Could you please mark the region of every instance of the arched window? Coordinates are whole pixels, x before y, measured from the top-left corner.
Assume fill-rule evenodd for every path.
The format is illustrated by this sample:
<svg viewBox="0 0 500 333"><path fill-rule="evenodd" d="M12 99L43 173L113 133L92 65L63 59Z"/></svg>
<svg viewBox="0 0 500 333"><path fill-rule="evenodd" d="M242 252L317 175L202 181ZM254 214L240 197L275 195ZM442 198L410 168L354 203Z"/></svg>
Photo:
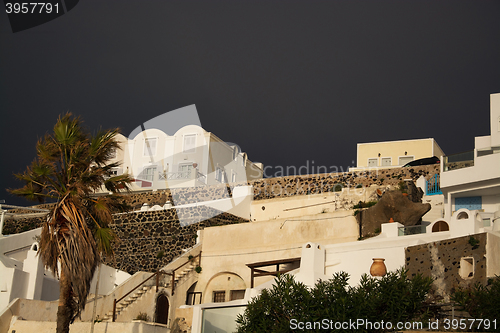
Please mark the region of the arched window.
<svg viewBox="0 0 500 333"><path fill-rule="evenodd" d="M439 221L435 223L432 228L432 232L435 233L433 232L449 231L449 226L447 222L443 221Z"/></svg>

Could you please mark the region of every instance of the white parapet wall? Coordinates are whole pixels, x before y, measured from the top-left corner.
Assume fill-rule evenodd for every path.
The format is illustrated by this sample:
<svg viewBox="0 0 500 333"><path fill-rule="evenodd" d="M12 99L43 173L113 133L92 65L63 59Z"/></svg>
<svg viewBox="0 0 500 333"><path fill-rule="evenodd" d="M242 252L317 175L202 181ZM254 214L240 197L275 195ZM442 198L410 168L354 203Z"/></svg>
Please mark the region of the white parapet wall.
<svg viewBox="0 0 500 333"><path fill-rule="evenodd" d="M140 321L133 321L125 323L113 322L100 322L95 324L94 331L96 333L166 333L170 332L166 325ZM25 321L17 320L10 327L11 331L22 332L52 333L56 331L56 322ZM80 322L78 323L74 323L70 325L70 333L88 333L90 330L90 323L84 323Z"/></svg>

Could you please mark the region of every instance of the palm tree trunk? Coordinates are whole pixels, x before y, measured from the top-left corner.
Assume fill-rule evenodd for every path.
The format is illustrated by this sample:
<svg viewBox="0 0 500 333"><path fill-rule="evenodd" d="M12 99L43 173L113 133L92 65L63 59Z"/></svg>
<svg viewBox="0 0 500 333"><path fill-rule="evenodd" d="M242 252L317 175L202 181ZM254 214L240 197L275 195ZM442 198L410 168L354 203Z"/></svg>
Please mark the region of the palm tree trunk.
<svg viewBox="0 0 500 333"><path fill-rule="evenodd" d="M60 278L59 282L60 286L60 294L58 306L57 319L57 326L56 333L69 333L69 327L73 310L72 312L71 297L72 292L71 287L71 282L61 268L60 274Z"/></svg>
<svg viewBox="0 0 500 333"><path fill-rule="evenodd" d="M98 289L100 278L101 267L101 263L99 261L98 268L97 279L96 284L94 298L93 311L91 321L91 328L90 333L93 333L94 331L95 319L97 303L98 291Z"/></svg>

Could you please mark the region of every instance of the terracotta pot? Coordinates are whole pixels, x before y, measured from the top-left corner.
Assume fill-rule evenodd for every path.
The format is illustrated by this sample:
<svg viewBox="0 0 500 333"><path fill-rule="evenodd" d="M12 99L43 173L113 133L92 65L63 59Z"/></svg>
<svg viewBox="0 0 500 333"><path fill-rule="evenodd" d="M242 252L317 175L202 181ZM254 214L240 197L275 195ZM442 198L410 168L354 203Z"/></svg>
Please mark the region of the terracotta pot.
<svg viewBox="0 0 500 333"><path fill-rule="evenodd" d="M382 258L373 258L373 262L370 268L370 274L373 276L377 276L381 277L386 275L387 272L386 267L384 261L386 260Z"/></svg>

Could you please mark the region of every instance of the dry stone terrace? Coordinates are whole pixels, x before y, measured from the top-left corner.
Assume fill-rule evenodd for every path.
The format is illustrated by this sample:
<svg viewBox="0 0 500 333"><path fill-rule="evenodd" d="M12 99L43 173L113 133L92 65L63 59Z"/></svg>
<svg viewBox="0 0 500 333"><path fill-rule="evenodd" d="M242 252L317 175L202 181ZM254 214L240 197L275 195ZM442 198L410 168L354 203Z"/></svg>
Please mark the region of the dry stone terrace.
<svg viewBox="0 0 500 333"><path fill-rule="evenodd" d="M338 191L342 188L349 187L377 185L382 186L396 186L405 179L411 179L415 181L422 175L428 179L439 172L439 164L408 168L394 168L362 172L291 176L261 179L245 183L204 187L139 192L124 195L124 201L130 206L131 212L116 214L113 228L121 240L115 247L116 261L108 260L108 263L120 269L130 272L140 270L153 271L165 265L181 253L182 249L192 247L196 241L196 231L211 226L248 222L247 220L225 213L218 214L205 206L177 209L164 209L155 211L137 212L146 203L151 207L157 205L162 206L169 201L175 206L192 203L220 199L229 197L233 186L244 185L253 185L253 200L259 200ZM4 234L20 233L40 227L44 218L7 219L4 229ZM190 225L181 227L180 221L189 221ZM51 208L47 203L36 207ZM206 219L209 215L214 217Z"/></svg>
<svg viewBox="0 0 500 333"><path fill-rule="evenodd" d="M196 244L197 231L207 227L249 222L248 220L226 213L218 212L204 206L185 209L174 209L154 211L125 213L115 216L115 222L111 227L116 233L120 240L115 247L115 259L107 260L106 263L119 269L132 273L140 270L153 272L169 263L173 259L181 254L183 249L190 248ZM182 227L177 214L183 214L182 222L187 220L191 223ZM214 217L206 218L215 215Z"/></svg>
<svg viewBox="0 0 500 333"><path fill-rule="evenodd" d="M419 273L425 276L431 276L434 280L434 285L437 296L448 295L453 291L461 287L466 288L478 283L486 285L487 281L486 262L486 254L487 240L486 233L469 236L461 237L434 242L426 244L411 246L406 249L406 266L409 276L414 276ZM460 274L461 264L464 264L463 257L468 257L475 264L474 274L469 277L461 278Z"/></svg>

